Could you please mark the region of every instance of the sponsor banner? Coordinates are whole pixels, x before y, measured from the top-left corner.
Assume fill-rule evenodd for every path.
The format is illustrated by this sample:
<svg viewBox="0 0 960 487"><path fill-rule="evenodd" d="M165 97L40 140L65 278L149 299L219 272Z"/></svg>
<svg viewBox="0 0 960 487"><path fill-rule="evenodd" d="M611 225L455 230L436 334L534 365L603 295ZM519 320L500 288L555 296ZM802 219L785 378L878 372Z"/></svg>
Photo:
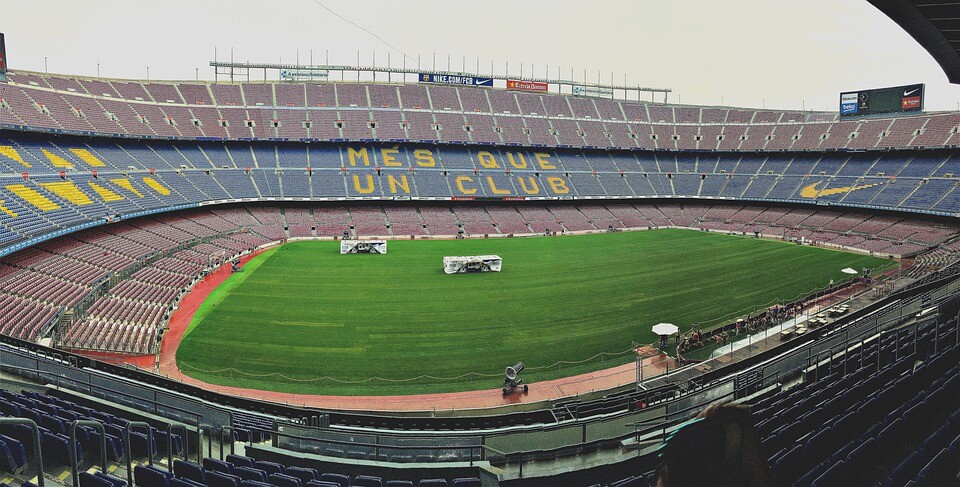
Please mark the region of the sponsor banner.
<svg viewBox="0 0 960 487"><path fill-rule="evenodd" d="M852 92L850 93L841 93L840 104L840 111L841 115L855 114L858 113L858 92Z"/></svg>
<svg viewBox="0 0 960 487"><path fill-rule="evenodd" d="M924 85L922 84L903 86L901 102L901 109L905 111L910 111L921 110L923 105Z"/></svg>
<svg viewBox="0 0 960 487"><path fill-rule="evenodd" d="M4 34L0 32L0 73L5 73L7 70L6 51L5 49Z"/></svg>
<svg viewBox="0 0 960 487"><path fill-rule="evenodd" d="M539 82L516 80L507 79L506 82L506 89L539 92L548 92L548 83L544 82Z"/></svg>
<svg viewBox="0 0 960 487"><path fill-rule="evenodd" d="M611 98L613 97L613 90L609 88L596 87L592 86L573 85L573 95L580 96Z"/></svg>
<svg viewBox="0 0 960 487"><path fill-rule="evenodd" d="M420 82L424 83L447 84L475 86L482 86L493 87L493 78L456 75L429 73L422 73L419 78Z"/></svg>
<svg viewBox="0 0 960 487"><path fill-rule="evenodd" d="M921 97L919 96L903 97L901 103L903 110L915 110L920 109L921 105Z"/></svg>
<svg viewBox="0 0 960 487"><path fill-rule="evenodd" d="M854 114L858 113L858 107L857 103L843 103L840 107L840 111L841 115Z"/></svg>
<svg viewBox="0 0 960 487"><path fill-rule="evenodd" d="M329 75L329 71L323 70L282 70L280 74L280 79L294 81L308 79L328 79Z"/></svg>

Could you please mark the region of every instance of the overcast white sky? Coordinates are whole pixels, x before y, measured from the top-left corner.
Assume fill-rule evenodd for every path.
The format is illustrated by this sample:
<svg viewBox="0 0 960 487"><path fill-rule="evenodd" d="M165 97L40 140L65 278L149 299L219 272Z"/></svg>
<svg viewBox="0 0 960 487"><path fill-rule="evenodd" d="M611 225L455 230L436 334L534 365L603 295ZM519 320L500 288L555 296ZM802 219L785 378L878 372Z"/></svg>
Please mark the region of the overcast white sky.
<svg viewBox="0 0 960 487"><path fill-rule="evenodd" d="M478 57L482 72L488 72L494 60L496 73L502 75L508 62L510 72L543 75L547 66L555 78L558 66L566 79L572 67L578 80L585 70L594 82L599 70L605 83L613 71L616 82L672 88L671 102L793 109L837 110L840 91L922 82L927 84L926 110L959 110L960 87L948 84L938 65L915 41L865 0L591 0L523 0L519 1L383 0L346 1L320 0L0 0L0 31L5 33L10 68L43 71L46 56L49 72L96 75L98 62L102 76L144 79L148 65L151 79L194 79L198 67L200 79L213 79L213 69L208 66L217 46L221 59L228 58L232 46L236 61L294 62L298 49L301 63L306 63L312 48L315 63L323 62L326 51L332 64L356 63L358 49L363 65L370 65L375 51L377 65L386 65L388 51L393 65L399 65L402 51L415 61L418 55L429 68L435 52L439 68L446 69L449 54L457 71L466 55L468 70L475 71ZM334 16L318 2L380 36L386 43Z"/></svg>

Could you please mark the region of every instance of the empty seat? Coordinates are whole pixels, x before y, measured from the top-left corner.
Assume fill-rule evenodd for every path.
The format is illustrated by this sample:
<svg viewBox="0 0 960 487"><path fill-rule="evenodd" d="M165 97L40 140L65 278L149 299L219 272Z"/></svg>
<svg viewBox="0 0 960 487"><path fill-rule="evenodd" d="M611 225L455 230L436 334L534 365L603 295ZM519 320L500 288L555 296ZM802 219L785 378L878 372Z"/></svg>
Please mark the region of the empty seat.
<svg viewBox="0 0 960 487"><path fill-rule="evenodd" d="M299 478L293 476L282 474L277 473L273 473L268 476L268 482L279 487L301 487L301 482Z"/></svg>
<svg viewBox="0 0 960 487"><path fill-rule="evenodd" d="M426 479L419 482L419 487L446 487L450 484L444 479Z"/></svg>
<svg viewBox="0 0 960 487"><path fill-rule="evenodd" d="M335 483L341 487L350 487L350 480L349 476L343 474L331 473L325 473L321 475L319 480L329 482Z"/></svg>
<svg viewBox="0 0 960 487"><path fill-rule="evenodd" d="M206 487L206 484L194 481L189 479L183 478L172 478L169 482L171 487Z"/></svg>
<svg viewBox="0 0 960 487"><path fill-rule="evenodd" d="M307 487L340 487L340 484L333 482L317 480L312 480L307 483Z"/></svg>
<svg viewBox="0 0 960 487"><path fill-rule="evenodd" d="M174 461L173 467L174 473L177 478L192 480L201 484L205 483L205 472L203 467L195 463L178 459Z"/></svg>
<svg viewBox="0 0 960 487"><path fill-rule="evenodd" d="M286 474L300 479L301 483L305 484L311 480L315 480L319 479L319 475L316 469L296 466L290 466L286 468Z"/></svg>
<svg viewBox="0 0 960 487"><path fill-rule="evenodd" d="M351 482L351 487L383 487L383 482L381 478L372 476L363 475L359 475L354 478L352 484Z"/></svg>
<svg viewBox="0 0 960 487"><path fill-rule="evenodd" d="M265 482L267 481L268 474L264 471L256 468L248 467L235 467L235 474L243 480L247 480Z"/></svg>
<svg viewBox="0 0 960 487"><path fill-rule="evenodd" d="M810 487L832 487L842 485L845 469L845 465L842 460L831 466L822 474L813 481Z"/></svg>
<svg viewBox="0 0 960 487"><path fill-rule="evenodd" d="M136 485L142 487L169 487L170 474L150 466L139 465L134 468L134 480Z"/></svg>
<svg viewBox="0 0 960 487"><path fill-rule="evenodd" d="M285 473L285 467L281 464L275 462L265 461L254 461L254 467L261 470L265 471L268 475L274 473Z"/></svg>
<svg viewBox="0 0 960 487"><path fill-rule="evenodd" d="M86 472L80 472L78 475L79 479L79 483L80 487L114 487L114 484L113 484L107 480L90 473Z"/></svg>
<svg viewBox="0 0 960 487"><path fill-rule="evenodd" d="M252 458L244 456L232 454L228 454L226 457L226 462L230 463L236 467L253 467L255 460Z"/></svg>
<svg viewBox="0 0 960 487"><path fill-rule="evenodd" d="M242 479L240 477L230 474L217 471L207 471L206 478L208 487L239 487Z"/></svg>
<svg viewBox="0 0 960 487"><path fill-rule="evenodd" d="M115 487L125 487L127 484L126 480L120 478L103 472L98 471L94 475L108 482Z"/></svg>
<svg viewBox="0 0 960 487"><path fill-rule="evenodd" d="M255 481L243 480L240 485L240 487L274 487L273 485L266 482Z"/></svg>
<svg viewBox="0 0 960 487"><path fill-rule="evenodd" d="M208 473L212 471L229 474L233 474L235 469L234 465L228 462L210 458L203 458L202 462L202 466Z"/></svg>
<svg viewBox="0 0 960 487"><path fill-rule="evenodd" d="M412 481L404 480L391 480L386 482L385 487L414 487L414 483Z"/></svg>

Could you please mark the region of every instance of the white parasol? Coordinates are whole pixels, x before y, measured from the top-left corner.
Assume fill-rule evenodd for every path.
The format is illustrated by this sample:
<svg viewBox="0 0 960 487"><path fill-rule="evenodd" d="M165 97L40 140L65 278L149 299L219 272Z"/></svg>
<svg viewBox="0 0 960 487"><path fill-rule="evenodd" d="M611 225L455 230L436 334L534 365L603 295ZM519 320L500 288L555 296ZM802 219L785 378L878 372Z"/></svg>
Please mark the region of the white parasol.
<svg viewBox="0 0 960 487"><path fill-rule="evenodd" d="M653 326L652 330L655 334L663 336L664 335L671 335L677 333L679 329L676 325L668 323L660 323Z"/></svg>

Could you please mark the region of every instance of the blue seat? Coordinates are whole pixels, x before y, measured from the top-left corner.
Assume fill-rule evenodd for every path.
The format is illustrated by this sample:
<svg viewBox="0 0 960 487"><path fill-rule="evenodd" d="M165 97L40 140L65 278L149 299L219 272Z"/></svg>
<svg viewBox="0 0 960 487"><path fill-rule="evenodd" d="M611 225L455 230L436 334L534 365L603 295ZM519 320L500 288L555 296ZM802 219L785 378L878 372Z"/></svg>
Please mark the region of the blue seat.
<svg viewBox="0 0 960 487"><path fill-rule="evenodd" d="M183 442L181 436L176 434L172 434L168 435L167 431L158 430L154 432L157 445L159 448L158 452L166 455L169 444L172 443L173 453L175 455L180 454L183 450Z"/></svg>
<svg viewBox="0 0 960 487"><path fill-rule="evenodd" d="M958 468L960 468L960 459L956 453L946 449L942 449L926 466L922 468L916 478L916 483L917 487L938 487L956 484Z"/></svg>
<svg viewBox="0 0 960 487"><path fill-rule="evenodd" d="M919 455L911 453L895 467L891 470L883 484L886 487L903 487L909 481L914 479L920 467L919 462Z"/></svg>
<svg viewBox="0 0 960 487"><path fill-rule="evenodd" d="M243 480L266 482L267 480L267 473L262 470L250 467L235 467L235 474Z"/></svg>
<svg viewBox="0 0 960 487"><path fill-rule="evenodd" d="M228 454L226 457L226 461L237 467L253 467L255 460L252 458L244 456L232 454Z"/></svg>
<svg viewBox="0 0 960 487"><path fill-rule="evenodd" d="M239 487L242 479L239 477L231 474L215 471L207 471L206 476L208 487Z"/></svg>
<svg viewBox="0 0 960 487"><path fill-rule="evenodd" d="M119 461L122 457L123 452L122 447L122 441L109 435L106 435L105 440L108 462L114 462ZM101 436L99 431L94 430L89 432L91 445L90 446L84 445L84 447L92 451L98 451Z"/></svg>
<svg viewBox="0 0 960 487"><path fill-rule="evenodd" d="M871 475L871 471L877 462L874 456L876 452L876 441L872 438L868 438L848 454L845 460L847 466L846 471L847 478L856 479L866 478Z"/></svg>
<svg viewBox="0 0 960 487"><path fill-rule="evenodd" d="M273 473L268 476L268 482L279 487L301 487L301 482L299 478L284 474L277 473Z"/></svg>
<svg viewBox="0 0 960 487"><path fill-rule="evenodd" d="M203 484L205 483L205 471L202 466L192 462L176 459L174 462L173 467L174 473L177 478L193 480L194 481Z"/></svg>
<svg viewBox="0 0 960 487"><path fill-rule="evenodd" d="M115 487L114 484L107 480L90 473L84 471L78 474L80 487Z"/></svg>
<svg viewBox="0 0 960 487"><path fill-rule="evenodd" d="M243 480L240 485L242 487L274 487L270 483L255 481Z"/></svg>
<svg viewBox="0 0 960 487"><path fill-rule="evenodd" d="M834 450L827 447L830 443L832 432L830 427L826 427L812 436L808 438L804 446L803 459L808 464L814 464L823 461Z"/></svg>
<svg viewBox="0 0 960 487"><path fill-rule="evenodd" d="M120 478L103 472L97 471L94 475L108 482L115 487L125 487L127 484L126 480Z"/></svg>
<svg viewBox="0 0 960 487"><path fill-rule="evenodd" d="M150 466L139 465L134 468L134 478L135 484L139 487L169 487L170 474Z"/></svg>
<svg viewBox="0 0 960 487"><path fill-rule="evenodd" d="M647 485L646 479L643 477L630 477L610 484L610 487L646 487ZM477 486L480 485L478 480Z"/></svg>
<svg viewBox="0 0 960 487"><path fill-rule="evenodd" d="M446 487L450 484L444 479L426 479L419 482L419 487Z"/></svg>
<svg viewBox="0 0 960 487"><path fill-rule="evenodd" d="M320 481L332 482L337 484L341 487L350 487L350 477L346 475L342 474L332 473L325 473L320 476Z"/></svg>
<svg viewBox="0 0 960 487"><path fill-rule="evenodd" d="M384 487L414 487L414 483L412 481L404 480L391 480L387 481Z"/></svg>
<svg viewBox="0 0 960 487"><path fill-rule="evenodd" d="M135 458L144 458L148 456L149 450L157 454L156 438L153 438L152 444L150 442L150 438L147 434L138 432L130 432L130 449L131 455ZM147 449L152 446L152 451Z"/></svg>
<svg viewBox="0 0 960 487"><path fill-rule="evenodd" d="M207 487L206 484L197 482L189 479L183 478L173 478L169 480L170 484L170 487Z"/></svg>
<svg viewBox="0 0 960 487"><path fill-rule="evenodd" d="M212 471L234 475L234 465L228 462L212 458L202 458L202 466L208 473Z"/></svg>
<svg viewBox="0 0 960 487"><path fill-rule="evenodd" d="M319 479L319 475L316 469L294 466L290 466L286 468L286 474L298 478L303 485L310 481Z"/></svg>
<svg viewBox="0 0 960 487"><path fill-rule="evenodd" d="M798 478L803 472L803 445L795 445L776 461L773 469L778 479L785 483L790 483Z"/></svg>
<svg viewBox="0 0 960 487"><path fill-rule="evenodd" d="M15 459L11 449L6 442L0 439L0 471L15 473L20 467Z"/></svg>
<svg viewBox="0 0 960 487"><path fill-rule="evenodd" d="M333 482L316 480L312 480L307 483L307 487L339 487L339 483Z"/></svg>
<svg viewBox="0 0 960 487"><path fill-rule="evenodd" d="M379 477L363 475L357 475L353 480L350 487L383 487L383 480Z"/></svg>
<svg viewBox="0 0 960 487"><path fill-rule="evenodd" d="M41 440L42 450L45 461L50 461L50 465L70 465L70 455L69 450L70 440L66 436L49 433L44 433ZM78 441L76 445L78 462L83 460L83 454Z"/></svg>
<svg viewBox="0 0 960 487"><path fill-rule="evenodd" d="M254 467L264 471L268 474L277 473L285 473L285 466L281 464L275 462L265 461L254 461Z"/></svg>
<svg viewBox="0 0 960 487"><path fill-rule="evenodd" d="M831 487L843 485L843 480L845 472L845 465L843 461L839 461L831 466L811 483L811 487Z"/></svg>

